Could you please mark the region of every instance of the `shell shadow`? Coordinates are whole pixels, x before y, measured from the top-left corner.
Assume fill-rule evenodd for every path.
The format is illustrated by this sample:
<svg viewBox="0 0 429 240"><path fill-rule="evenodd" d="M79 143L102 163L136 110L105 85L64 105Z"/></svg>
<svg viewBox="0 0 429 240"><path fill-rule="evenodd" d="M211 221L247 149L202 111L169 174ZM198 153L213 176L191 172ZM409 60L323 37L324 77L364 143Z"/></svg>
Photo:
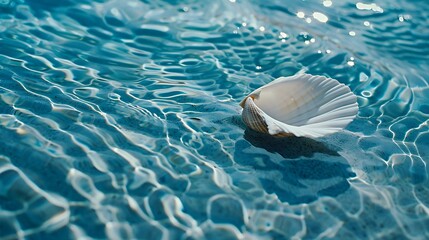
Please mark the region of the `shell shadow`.
<svg viewBox="0 0 429 240"><path fill-rule="evenodd" d="M244 138L236 142L234 158L236 163L250 168L252 173L253 178L256 177L259 184L268 194L276 194L280 201L292 204L308 203L316 200L322 196L328 196L335 197L351 188L348 179L356 175L352 172L347 160L335 151L327 147L322 143L312 139L295 137L283 138L277 138L270 136L260 134L248 129L245 132ZM250 181L249 178L245 181Z"/></svg>
<svg viewBox="0 0 429 240"><path fill-rule="evenodd" d="M263 134L259 133L247 128L245 131L244 138L255 147L262 148L272 153L277 153L285 158L292 159L302 157L311 157L316 153L320 153L329 155L334 156L340 156L337 152L327 147L322 143L312 139L303 137L274 137L267 134Z"/></svg>

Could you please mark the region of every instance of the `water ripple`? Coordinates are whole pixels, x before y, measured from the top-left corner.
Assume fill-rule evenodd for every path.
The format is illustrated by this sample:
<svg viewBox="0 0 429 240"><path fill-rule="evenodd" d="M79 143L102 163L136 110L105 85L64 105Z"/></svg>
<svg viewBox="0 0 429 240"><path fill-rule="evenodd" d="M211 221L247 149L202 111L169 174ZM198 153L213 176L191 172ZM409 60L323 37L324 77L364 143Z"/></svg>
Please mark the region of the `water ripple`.
<svg viewBox="0 0 429 240"><path fill-rule="evenodd" d="M50 2L45 0L0 1L0 133L4 140L0 152L0 239L27 238L196 239L322 239L378 238L423 239L427 237L428 207L428 106L427 41L428 6L422 0L411 3L400 0L387 4L379 0L370 4L353 1L287 2L275 0L265 1L123 1L115 0ZM360 110L356 119L342 132L316 140L299 138L277 139L259 135L246 128L240 118L239 101L256 88L281 76L291 75L300 71L332 77L349 86L358 97Z"/></svg>

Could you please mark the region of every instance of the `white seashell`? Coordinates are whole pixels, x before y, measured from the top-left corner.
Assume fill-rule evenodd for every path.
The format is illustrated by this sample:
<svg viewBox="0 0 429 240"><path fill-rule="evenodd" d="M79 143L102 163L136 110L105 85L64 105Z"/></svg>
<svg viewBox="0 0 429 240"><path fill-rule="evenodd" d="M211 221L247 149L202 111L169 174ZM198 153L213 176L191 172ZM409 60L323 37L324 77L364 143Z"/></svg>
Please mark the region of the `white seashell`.
<svg viewBox="0 0 429 240"><path fill-rule="evenodd" d="M347 86L334 79L321 76L316 76L308 74L298 74L290 77L281 77L257 89L248 95L240 104L243 109L242 118L245 124L252 129L259 132L266 133L277 136L291 136L316 138L339 131L348 125L354 118L358 111L358 106L356 97Z"/></svg>

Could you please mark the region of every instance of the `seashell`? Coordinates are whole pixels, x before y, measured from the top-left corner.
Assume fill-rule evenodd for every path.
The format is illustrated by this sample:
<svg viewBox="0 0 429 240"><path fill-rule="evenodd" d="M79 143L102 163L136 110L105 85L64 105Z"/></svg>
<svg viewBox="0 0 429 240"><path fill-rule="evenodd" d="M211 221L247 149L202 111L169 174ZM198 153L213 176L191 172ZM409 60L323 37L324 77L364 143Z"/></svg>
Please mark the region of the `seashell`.
<svg viewBox="0 0 429 240"><path fill-rule="evenodd" d="M350 88L334 79L321 76L316 76L302 73L288 77L281 77L257 89L251 93L241 101L240 105L243 109L242 114L242 119L246 125L257 132L266 133L276 136L292 136L316 138L339 131L348 125L355 117L358 111L357 97L351 92Z"/></svg>

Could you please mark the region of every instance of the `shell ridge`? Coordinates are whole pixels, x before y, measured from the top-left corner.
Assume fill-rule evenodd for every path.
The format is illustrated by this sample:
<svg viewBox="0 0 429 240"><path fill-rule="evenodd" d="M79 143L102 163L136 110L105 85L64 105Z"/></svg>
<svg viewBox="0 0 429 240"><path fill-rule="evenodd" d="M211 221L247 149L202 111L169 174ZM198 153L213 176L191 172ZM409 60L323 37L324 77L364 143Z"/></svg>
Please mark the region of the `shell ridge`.
<svg viewBox="0 0 429 240"><path fill-rule="evenodd" d="M321 113L316 116L312 117L311 120L323 117L327 115L337 114L338 115L342 114L342 115L346 116L351 115L349 116L354 116L356 115L358 111L358 107L357 103L347 103L349 104L342 105L338 107L334 108L324 109L320 109L322 110Z"/></svg>
<svg viewBox="0 0 429 240"><path fill-rule="evenodd" d="M314 105L310 107L312 108L307 109L307 112L303 112L297 114L293 112L294 111L288 112L292 115L295 117L291 117L287 120L289 120L292 122L297 122L301 121L302 116L311 111L315 111L318 108L319 111L322 110L324 105L330 104L330 102L333 102L333 99L325 103L323 103L319 105ZM341 94L345 92L349 92L350 90L347 86L343 84L339 85L334 84L334 88L327 90L332 92L329 92L331 93L324 96L323 100L326 100L332 97L333 93L334 94L338 95L335 99L336 100L340 99L342 95ZM337 82L337 83L339 82L333 79L328 79L327 81L323 81L320 83L331 84ZM319 88L315 88L318 90L317 95L319 92L323 92L324 89ZM318 78L323 80L323 77ZM306 104L302 104L303 107ZM310 102L312 101L307 101ZM317 114L318 110L316 113Z"/></svg>
<svg viewBox="0 0 429 240"><path fill-rule="evenodd" d="M328 92L326 95L326 98L333 98L332 100L337 98L339 97L350 96L354 96L352 97L356 98L354 94L352 93L348 87L345 86L342 88L332 92Z"/></svg>
<svg viewBox="0 0 429 240"><path fill-rule="evenodd" d="M353 105L357 102L355 100L357 99L352 95L350 96L346 96L343 98L340 96L335 99L333 99L330 101L320 106L320 110L323 111L327 112L334 111L334 110L345 106Z"/></svg>
<svg viewBox="0 0 429 240"><path fill-rule="evenodd" d="M310 112L315 112L314 115L316 116L311 116L310 119L312 119L318 115L322 115L332 112L334 112L340 109L345 108L352 108L355 106L350 106L355 104L355 101L347 98L341 98L342 94L334 99L333 99L328 102L321 105L314 105L305 112L302 112L293 116L293 117L289 118L290 123L296 123L302 121L309 118L304 115ZM350 95L354 100L356 99L354 95L350 93ZM348 102L347 100L351 100L351 101L352 102ZM320 112L324 112L322 113L320 114ZM340 107L337 106L340 105Z"/></svg>
<svg viewBox="0 0 429 240"><path fill-rule="evenodd" d="M344 117L340 117L334 121L328 122L330 121L319 121L307 124L306 126L311 127L318 127L325 126L337 125L342 128L343 126L341 125L345 124L346 125L354 119L354 117L351 117L348 116Z"/></svg>
<svg viewBox="0 0 429 240"><path fill-rule="evenodd" d="M330 102L321 106L321 110L326 112L335 111L335 109L337 109L348 106L350 107L354 107L352 106L357 105L356 102L352 101L336 101L334 102Z"/></svg>

